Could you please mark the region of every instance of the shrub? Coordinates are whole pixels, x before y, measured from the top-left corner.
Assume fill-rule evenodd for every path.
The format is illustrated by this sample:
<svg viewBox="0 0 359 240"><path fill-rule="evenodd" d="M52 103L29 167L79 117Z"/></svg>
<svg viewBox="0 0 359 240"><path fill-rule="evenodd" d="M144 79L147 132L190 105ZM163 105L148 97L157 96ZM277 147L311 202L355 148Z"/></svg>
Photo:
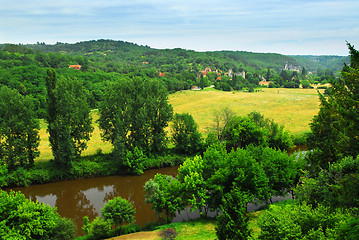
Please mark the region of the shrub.
<svg viewBox="0 0 359 240"><path fill-rule="evenodd" d="M123 222L132 223L134 222L134 216L136 211L132 204L128 201L127 200L120 197L115 197L115 198L109 201L105 205L102 209L102 215L106 221L107 220L108 220L117 226L120 226Z"/></svg>
<svg viewBox="0 0 359 240"><path fill-rule="evenodd" d="M92 239L102 239L108 237L111 230L111 222L102 218L98 217L97 217L90 223L89 228L89 234Z"/></svg>
<svg viewBox="0 0 359 240"><path fill-rule="evenodd" d="M132 150L134 151L127 151L126 155L123 161L123 165L128 168L129 172L133 173L138 175L143 173L144 168L144 164L142 164L146 161L147 157L141 150L136 147Z"/></svg>
<svg viewBox="0 0 359 240"><path fill-rule="evenodd" d="M41 204L37 202L33 202L28 199L20 192L12 192L8 193L4 191L0 191L0 239L63 239L64 235L70 238L74 237L73 223L67 219L62 219L56 211L56 208Z"/></svg>
<svg viewBox="0 0 359 240"><path fill-rule="evenodd" d="M314 209L310 206L306 204L301 204L299 205L271 205L268 210L264 211L259 217L258 222L260 229L259 239L338 239L332 236L336 235L335 230L347 219L351 218L350 214L338 209L334 211L321 205Z"/></svg>
<svg viewBox="0 0 359 240"><path fill-rule="evenodd" d="M61 240L72 239L75 235L77 229L75 224L74 223L71 219L64 218L60 218L56 223L55 227L54 228L54 233L55 233L52 239L55 240Z"/></svg>

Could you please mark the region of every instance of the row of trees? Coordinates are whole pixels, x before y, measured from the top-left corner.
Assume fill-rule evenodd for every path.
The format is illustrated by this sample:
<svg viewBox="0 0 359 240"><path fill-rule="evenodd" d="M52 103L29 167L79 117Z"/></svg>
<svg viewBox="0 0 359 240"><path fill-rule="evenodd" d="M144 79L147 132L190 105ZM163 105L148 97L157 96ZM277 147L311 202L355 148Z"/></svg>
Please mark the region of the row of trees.
<svg viewBox="0 0 359 240"><path fill-rule="evenodd" d="M122 161L128 151L138 150L146 155L161 152L166 146L166 135L165 128L172 117L173 111L168 102L167 90L158 81L147 78L132 77L134 78L124 78L109 85L105 92L103 101L100 106L99 111L101 115L99 119L99 125L103 132L103 139L112 143L114 147L113 155ZM88 93L79 80L70 78L58 77L53 69L48 69L46 77L46 87L47 91L46 100L47 105L46 120L48 125L49 139L55 162L58 166L67 168L71 167L71 162L78 158L86 147L93 129L88 100ZM1 138L1 146L0 157L9 169L14 169L18 166L32 166L39 153L37 149L39 142L38 130L39 124L34 112L32 100L29 96L24 97L16 91L4 87L0 89L0 103L2 107L0 112L1 126L0 130Z"/></svg>

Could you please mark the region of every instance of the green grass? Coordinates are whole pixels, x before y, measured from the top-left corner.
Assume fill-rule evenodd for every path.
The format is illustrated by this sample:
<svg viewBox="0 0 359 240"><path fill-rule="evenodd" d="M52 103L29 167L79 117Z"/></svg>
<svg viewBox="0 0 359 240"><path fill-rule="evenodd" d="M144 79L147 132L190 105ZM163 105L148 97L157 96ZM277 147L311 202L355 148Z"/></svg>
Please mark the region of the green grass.
<svg viewBox="0 0 359 240"><path fill-rule="evenodd" d="M175 229L178 235L175 239L178 240L189 240L187 239L196 240L200 240L205 239L209 240L213 239L217 239L215 232L215 221L213 220L207 220L202 219L198 220L178 223L173 223L161 226L158 230L163 230L171 228Z"/></svg>

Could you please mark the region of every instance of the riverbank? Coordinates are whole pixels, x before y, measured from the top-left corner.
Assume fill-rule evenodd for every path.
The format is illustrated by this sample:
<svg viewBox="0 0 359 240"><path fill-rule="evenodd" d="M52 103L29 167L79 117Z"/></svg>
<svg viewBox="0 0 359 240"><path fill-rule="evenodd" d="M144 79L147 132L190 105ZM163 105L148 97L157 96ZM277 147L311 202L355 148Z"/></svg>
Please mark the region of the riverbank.
<svg viewBox="0 0 359 240"><path fill-rule="evenodd" d="M102 152L98 152L97 154L89 156L80 157L80 159L72 162L70 168L59 168L51 161L37 162L32 168L19 168L14 171L9 172L5 166L0 166L0 189L15 187L22 187L37 184L41 184L60 181L86 178L101 177L117 175L123 176L124 175L134 175L126 167L122 166L121 161L113 157L111 153L103 154ZM160 168L178 165L184 161L187 156L176 154L170 151L162 155L158 155L147 158L143 163L144 170Z"/></svg>

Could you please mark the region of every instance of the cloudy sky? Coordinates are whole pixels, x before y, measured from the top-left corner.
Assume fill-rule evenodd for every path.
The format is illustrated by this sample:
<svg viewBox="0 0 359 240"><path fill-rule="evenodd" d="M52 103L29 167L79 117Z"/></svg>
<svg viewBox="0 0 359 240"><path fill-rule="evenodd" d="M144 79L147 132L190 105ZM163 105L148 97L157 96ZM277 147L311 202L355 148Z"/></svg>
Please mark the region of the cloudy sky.
<svg viewBox="0 0 359 240"><path fill-rule="evenodd" d="M11 0L3 0L0 9L0 43L29 43L44 42L48 44L59 42L73 43L81 41L104 39L122 40L156 48L181 48L199 51L226 50L239 50L257 52L272 52L286 54L337 55L348 55L346 40L359 48L359 0L353 0L176 0L75 0Z"/></svg>

